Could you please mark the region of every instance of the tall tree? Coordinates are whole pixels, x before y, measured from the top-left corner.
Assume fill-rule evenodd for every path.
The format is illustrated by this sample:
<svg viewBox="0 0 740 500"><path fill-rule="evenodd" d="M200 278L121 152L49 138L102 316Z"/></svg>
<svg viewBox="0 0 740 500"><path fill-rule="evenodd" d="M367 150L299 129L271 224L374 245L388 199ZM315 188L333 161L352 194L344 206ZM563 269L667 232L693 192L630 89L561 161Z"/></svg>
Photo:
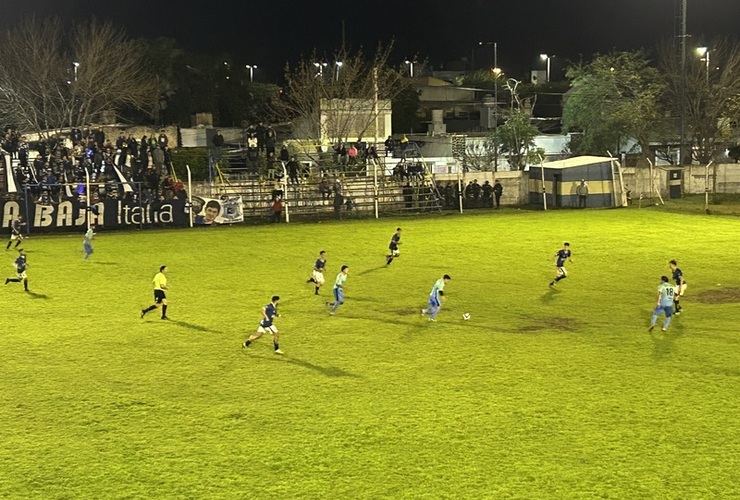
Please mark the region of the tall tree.
<svg viewBox="0 0 740 500"><path fill-rule="evenodd" d="M362 50L354 51L342 49L335 54L332 61L328 62L316 55L302 60L294 67L286 66L285 75L287 86L282 112L285 119L293 122L298 134L316 141L346 141L350 136L379 137L389 134L389 130L374 130L375 122L379 115L387 111L391 101L404 92L412 82L400 68L393 68L389 63L392 46L379 46L373 56L366 56Z"/></svg>
<svg viewBox="0 0 740 500"><path fill-rule="evenodd" d="M94 121L102 111L117 111L127 107L150 110L155 108L158 91L155 79L147 70L139 45L127 38L124 32L110 24L91 20L78 22L68 28L57 18L38 20L32 17L18 24L0 36L0 112L0 120L46 135L66 127L86 125Z"/></svg>
<svg viewBox="0 0 740 500"><path fill-rule="evenodd" d="M504 112L505 123L495 129L491 137L496 147L496 154L503 153L506 157L511 168L517 170L522 170L528 162L532 160L532 155L536 155L539 151L535 147L534 138L539 134L539 130L531 122L531 116L532 104L526 105L520 96L518 89L520 82L510 78L506 84L506 89L511 98L509 111Z"/></svg>
<svg viewBox="0 0 740 500"><path fill-rule="evenodd" d="M692 158L707 164L717 152L726 145L731 138L731 123L737 123L740 118L740 45L737 41L727 38L717 38L708 42L703 53L690 53L686 60L684 120L686 133L692 147ZM674 116L680 115L681 83L681 69L674 44L666 43L660 47L660 65L666 76L668 84L665 101Z"/></svg>
<svg viewBox="0 0 740 500"><path fill-rule="evenodd" d="M609 151L618 149L628 139L635 139L646 156L650 154L650 142L665 126L665 119L660 104L665 85L659 70L652 66L643 51L621 52L597 56L588 64L571 66L566 74L571 81L572 88L566 98L563 114L564 130L570 132L582 132L582 137L572 152L582 154L604 154Z"/></svg>

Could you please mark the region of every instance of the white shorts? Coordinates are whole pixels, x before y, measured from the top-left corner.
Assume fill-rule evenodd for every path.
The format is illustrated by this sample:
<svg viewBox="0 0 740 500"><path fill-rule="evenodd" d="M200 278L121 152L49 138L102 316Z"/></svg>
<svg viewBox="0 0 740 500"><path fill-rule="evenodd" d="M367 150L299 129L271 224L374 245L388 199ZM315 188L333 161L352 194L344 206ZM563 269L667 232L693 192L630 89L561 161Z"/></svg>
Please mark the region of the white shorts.
<svg viewBox="0 0 740 500"><path fill-rule="evenodd" d="M277 334L278 332L277 328L273 325L268 327L263 327L260 325L257 330L257 333L264 334L264 333L268 333L272 335Z"/></svg>
<svg viewBox="0 0 740 500"><path fill-rule="evenodd" d="M17 277L22 280L27 278L25 270L24 272L18 273L17 272Z"/></svg>
<svg viewBox="0 0 740 500"><path fill-rule="evenodd" d="M400 254L399 248L394 250L389 250L391 255L395 257L399 256Z"/></svg>
<svg viewBox="0 0 740 500"><path fill-rule="evenodd" d="M567 272L565 268L563 267L557 267L557 271L559 276L567 276Z"/></svg>
<svg viewBox="0 0 740 500"><path fill-rule="evenodd" d="M312 274L312 276L314 280L317 284L324 284L325 281L323 273L318 271L314 270Z"/></svg>
<svg viewBox="0 0 740 500"><path fill-rule="evenodd" d="M11 238L10 236L11 241L18 239L22 240L23 239L22 235L18 234L11 234Z"/></svg>
<svg viewBox="0 0 740 500"><path fill-rule="evenodd" d="M683 285L679 285L675 287L675 296L683 296L687 287L688 286L684 283Z"/></svg>

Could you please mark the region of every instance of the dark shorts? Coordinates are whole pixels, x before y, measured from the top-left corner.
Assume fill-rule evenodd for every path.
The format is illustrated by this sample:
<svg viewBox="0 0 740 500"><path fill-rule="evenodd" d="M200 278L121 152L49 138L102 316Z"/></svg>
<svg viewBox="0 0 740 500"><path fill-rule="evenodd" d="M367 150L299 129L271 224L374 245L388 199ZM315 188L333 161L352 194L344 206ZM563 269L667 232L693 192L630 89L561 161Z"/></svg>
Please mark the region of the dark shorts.
<svg viewBox="0 0 740 500"><path fill-rule="evenodd" d="M154 290L154 301L157 305L158 304L162 303L166 298L166 296L164 290Z"/></svg>

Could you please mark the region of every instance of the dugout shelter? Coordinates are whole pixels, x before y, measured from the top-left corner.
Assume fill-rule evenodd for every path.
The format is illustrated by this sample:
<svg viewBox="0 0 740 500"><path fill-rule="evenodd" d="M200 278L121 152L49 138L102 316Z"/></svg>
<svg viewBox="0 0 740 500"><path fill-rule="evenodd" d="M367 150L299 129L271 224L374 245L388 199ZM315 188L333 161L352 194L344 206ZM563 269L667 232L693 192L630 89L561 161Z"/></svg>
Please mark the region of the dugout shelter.
<svg viewBox="0 0 740 500"><path fill-rule="evenodd" d="M588 187L587 207L592 208L625 206L626 202L626 196L622 178L621 167L616 158L592 156L581 156L562 160L529 166L528 190L530 204L543 206L543 187L548 208L556 208L565 207L578 208L578 203L577 189L583 179Z"/></svg>

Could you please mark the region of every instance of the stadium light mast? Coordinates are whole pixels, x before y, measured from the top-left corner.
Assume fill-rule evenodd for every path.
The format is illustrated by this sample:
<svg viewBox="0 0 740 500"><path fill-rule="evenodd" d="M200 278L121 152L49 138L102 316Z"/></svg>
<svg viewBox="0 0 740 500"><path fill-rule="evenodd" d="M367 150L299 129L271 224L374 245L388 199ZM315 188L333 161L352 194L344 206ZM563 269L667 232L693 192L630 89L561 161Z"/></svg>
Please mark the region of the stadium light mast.
<svg viewBox="0 0 740 500"><path fill-rule="evenodd" d="M250 82L253 82L254 72L254 70L258 68L257 65L249 65L249 64L245 66L249 71L250 78Z"/></svg>
<svg viewBox="0 0 740 500"><path fill-rule="evenodd" d="M699 47L695 49L698 56L699 54L700 61L705 63L706 71L705 76L707 85L709 83L710 63L710 51L708 47Z"/></svg>
<svg viewBox="0 0 740 500"><path fill-rule="evenodd" d="M541 60L546 61L546 83L550 83L551 71L551 58L553 57L547 54L543 53L544 54L540 54L540 56Z"/></svg>

